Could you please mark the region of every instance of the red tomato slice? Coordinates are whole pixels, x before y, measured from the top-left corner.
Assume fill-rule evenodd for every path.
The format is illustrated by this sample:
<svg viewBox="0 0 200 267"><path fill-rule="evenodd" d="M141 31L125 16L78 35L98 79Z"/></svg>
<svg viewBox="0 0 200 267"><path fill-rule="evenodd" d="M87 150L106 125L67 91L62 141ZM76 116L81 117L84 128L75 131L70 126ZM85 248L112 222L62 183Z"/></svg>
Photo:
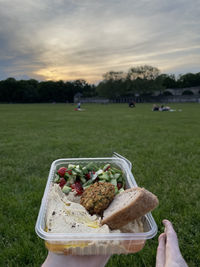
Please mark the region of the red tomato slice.
<svg viewBox="0 0 200 267"><path fill-rule="evenodd" d="M60 177L64 177L65 174L67 170L67 168L63 167L59 168L59 170L57 172Z"/></svg>
<svg viewBox="0 0 200 267"><path fill-rule="evenodd" d="M74 191L75 190L77 194L77 195L81 195L83 192L83 188L80 182L76 181L78 182L75 182L75 183L71 185L72 190Z"/></svg>
<svg viewBox="0 0 200 267"><path fill-rule="evenodd" d="M62 189L65 184L66 184L66 180L62 177L60 180L59 185Z"/></svg>

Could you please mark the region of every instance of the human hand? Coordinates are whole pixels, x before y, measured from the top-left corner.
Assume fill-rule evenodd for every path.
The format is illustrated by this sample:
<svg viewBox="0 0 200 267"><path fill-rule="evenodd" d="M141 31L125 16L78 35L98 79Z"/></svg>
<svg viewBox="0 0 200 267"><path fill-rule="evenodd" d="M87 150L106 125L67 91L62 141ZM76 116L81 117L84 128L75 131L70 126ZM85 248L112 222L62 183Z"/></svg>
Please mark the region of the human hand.
<svg viewBox="0 0 200 267"><path fill-rule="evenodd" d="M188 266L181 254L179 247L177 235L173 227L171 222L167 220L163 220L163 223L165 227L165 232L160 235L158 240L159 244L157 250L156 263L156 267L186 267Z"/></svg>
<svg viewBox="0 0 200 267"><path fill-rule="evenodd" d="M42 266L43 267L88 267L104 267L109 259L111 257L108 255L88 256L82 256L64 255L60 255L55 253L49 252L47 257L45 261Z"/></svg>

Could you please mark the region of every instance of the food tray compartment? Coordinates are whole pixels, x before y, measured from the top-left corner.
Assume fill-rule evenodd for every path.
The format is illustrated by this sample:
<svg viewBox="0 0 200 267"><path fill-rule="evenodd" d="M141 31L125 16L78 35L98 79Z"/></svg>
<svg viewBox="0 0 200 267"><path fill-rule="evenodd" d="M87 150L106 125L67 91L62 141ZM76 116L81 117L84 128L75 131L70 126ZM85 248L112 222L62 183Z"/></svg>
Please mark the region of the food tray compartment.
<svg viewBox="0 0 200 267"><path fill-rule="evenodd" d="M48 250L59 254L82 255L103 255L136 253L144 247L146 240L154 237L157 233L157 226L150 212L142 217L144 232L138 233L108 233L104 234L100 233L78 233L74 234L68 233L50 233L45 231L46 223L45 224L48 199L48 194L55 174L60 167L66 166L69 164L75 164L86 165L91 162L93 162L97 165L101 166L105 164L109 163L121 169L126 180L126 188L134 187L138 186L130 169L132 167L127 160L118 154L116 152L113 157L107 158L68 158L55 160L52 164L49 175L37 220L35 230L39 237L45 240L45 245Z"/></svg>

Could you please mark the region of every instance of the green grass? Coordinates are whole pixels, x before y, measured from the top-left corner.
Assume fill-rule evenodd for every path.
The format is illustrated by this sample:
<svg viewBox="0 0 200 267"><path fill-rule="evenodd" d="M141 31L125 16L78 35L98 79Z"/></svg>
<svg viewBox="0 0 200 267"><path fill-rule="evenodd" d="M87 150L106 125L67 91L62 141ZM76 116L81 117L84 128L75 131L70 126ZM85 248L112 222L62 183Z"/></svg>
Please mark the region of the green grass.
<svg viewBox="0 0 200 267"><path fill-rule="evenodd" d="M199 242L200 230L200 172L199 168L200 148L200 104L174 104L170 106L178 111L174 112L151 112L152 104L138 104L136 108L128 108L128 104L120 104L98 105L93 104L83 105L84 112L76 112L73 105L61 104L35 104L31 105L0 105L0 213L0 266L40 266L47 254L43 240L37 237L34 229L50 166L53 160L64 157L68 158L75 157L103 157L110 156L115 151L128 158L133 164L133 174L139 186L143 186L157 195L161 205L152 213L159 229L159 233L163 232L162 219L167 218L172 221L179 237L180 247L183 254L190 267L200 266ZM117 256L112 256L106 267L115 266L155 266L155 260L158 235L152 239L147 241L143 250L136 254ZM182 109L181 113L178 109Z"/></svg>

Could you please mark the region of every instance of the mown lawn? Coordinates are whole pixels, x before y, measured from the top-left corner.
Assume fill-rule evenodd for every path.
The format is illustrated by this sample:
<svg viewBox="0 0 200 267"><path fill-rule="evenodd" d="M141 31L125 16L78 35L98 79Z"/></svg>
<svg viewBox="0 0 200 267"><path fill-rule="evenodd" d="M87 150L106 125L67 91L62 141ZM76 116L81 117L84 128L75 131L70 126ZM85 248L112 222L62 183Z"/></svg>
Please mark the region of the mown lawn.
<svg viewBox="0 0 200 267"><path fill-rule="evenodd" d="M82 112L74 111L74 106L69 104L57 104L7 105L1 104L0 109L0 227L0 266L40 266L47 254L43 240L37 237L34 229L50 166L53 160L60 158L83 157L100 157L112 156L113 150L128 158L133 164L133 174L139 186L143 186L157 195L160 201L160 206L152 213L159 229L159 233L163 232L162 219L167 218L172 221L178 234L181 250L190 267L200 266L199 240L200 232L200 171L199 167L200 151L200 104L171 104L176 112L151 112L152 104L138 104L134 109L128 108L128 104L118 104L100 105L90 104L81 106L86 110ZM106 266L115 266L155 266L155 260L158 235L152 239L147 241L146 245L142 251L136 254L121 256L113 255Z"/></svg>

